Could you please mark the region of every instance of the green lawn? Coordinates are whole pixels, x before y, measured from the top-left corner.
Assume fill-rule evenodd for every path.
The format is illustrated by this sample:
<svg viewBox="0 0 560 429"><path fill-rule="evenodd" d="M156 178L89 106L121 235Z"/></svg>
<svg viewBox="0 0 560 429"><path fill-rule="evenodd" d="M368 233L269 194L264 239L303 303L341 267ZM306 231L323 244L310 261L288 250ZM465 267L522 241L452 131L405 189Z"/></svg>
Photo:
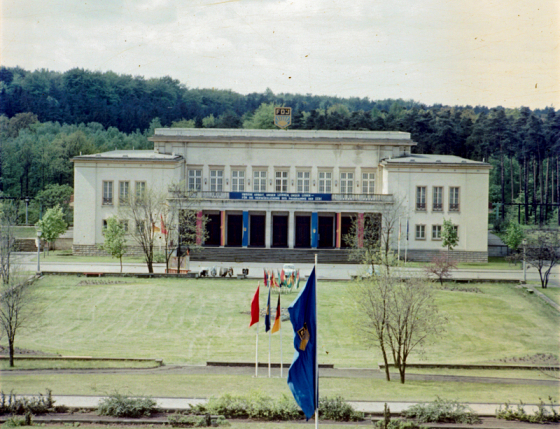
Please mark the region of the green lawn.
<svg viewBox="0 0 560 429"><path fill-rule="evenodd" d="M108 256L76 256L72 255L71 250L56 250L54 251L50 250L48 256L44 256L44 253L41 254L41 262L71 262L94 263L119 263L119 259ZM129 257L123 257L123 263L145 263L144 257L134 256ZM37 261L36 256L30 261Z"/></svg>
<svg viewBox="0 0 560 429"><path fill-rule="evenodd" d="M21 376L5 375L2 380L2 390L23 394L33 394L44 391L48 388L58 395L70 394L79 395L105 395L117 391L132 395L143 395L171 397L206 398L220 395L224 393L245 394L252 390L259 390L273 396L284 394L291 395L285 378L266 378L266 369L262 369L260 377L256 379L250 376L230 375L141 374L37 374ZM395 378L390 383L380 379L362 378L320 378L320 391L322 396L331 396L340 395L348 400L391 401L432 401L439 397L458 400L462 402L475 402L502 403L506 401L517 403L521 400L526 403L537 403L539 397L546 398L550 395L557 403L559 395L557 387L522 384L495 384L454 382L408 381L403 385Z"/></svg>
<svg viewBox="0 0 560 429"><path fill-rule="evenodd" d="M89 369L112 368L154 368L160 365L153 361L117 361L95 360L80 360L42 359L38 360L34 359L18 359L17 356L14 362L14 367L10 367L7 359L0 360L0 370L42 369Z"/></svg>
<svg viewBox="0 0 560 429"><path fill-rule="evenodd" d="M494 270L521 270L523 266L519 263L514 265L505 260L505 258L501 257L488 257L488 263L458 263L457 266L460 269L471 269ZM407 262L405 267L410 268L422 268L426 267L430 263L422 262Z"/></svg>
<svg viewBox="0 0 560 429"><path fill-rule="evenodd" d="M36 228L33 226L17 226L15 227L14 228L14 234L15 238L36 238Z"/></svg>
<svg viewBox="0 0 560 429"><path fill-rule="evenodd" d="M545 295L559 305L560 305L560 288L552 288L548 287L544 289L541 287L536 287L537 290Z"/></svg>
<svg viewBox="0 0 560 429"><path fill-rule="evenodd" d="M41 324L32 330L18 332L16 347L68 355L103 357L140 357L163 358L165 363L201 364L207 361L254 361L255 345L255 326L248 328L250 302L256 287L255 280L134 279L126 279L127 284L77 286L84 279L71 276L46 276L37 283L38 304L42 310ZM484 293L437 291L437 302L449 321L447 333L425 349L424 359L428 362L451 363L479 363L505 358L543 353L559 355L558 329L560 318L555 311L535 296L526 294L510 285L477 285ZM353 334L352 324L355 319L351 303L347 300L347 282L320 282L318 286L319 350L320 363L330 363L340 367L374 367L381 361L379 353ZM289 363L293 352L290 345L292 335L290 322L285 322L283 332L284 361ZM259 361L267 362L268 342L261 325ZM272 335L272 361L280 361L280 334ZM286 308L296 296L296 293L282 296L282 307ZM261 292L261 308L265 305L266 293ZM420 356L412 355L409 362L420 361Z"/></svg>
<svg viewBox="0 0 560 429"><path fill-rule="evenodd" d="M230 429L293 429L295 424L298 426L304 424L308 427L313 427L314 423L313 418L308 422L302 421L297 423L291 422L284 423L270 422L257 422L259 421L249 422L246 421L240 422L233 420L228 420L230 426L223 426ZM367 420L360 424L350 424L346 423L334 424L326 424L320 421L320 427L323 429L334 429L338 428L351 429L363 429L365 425L371 426L371 420L369 424ZM82 425L82 427L86 427L89 429L103 429L119 427L126 427L126 429L145 429L147 426L136 426L126 425L120 426L113 424L109 424L105 426L101 425ZM46 425L45 428L52 429L68 429L69 426L57 425ZM22 426L21 429L27 429L36 428L36 426ZM159 427L159 425L150 425L150 427Z"/></svg>

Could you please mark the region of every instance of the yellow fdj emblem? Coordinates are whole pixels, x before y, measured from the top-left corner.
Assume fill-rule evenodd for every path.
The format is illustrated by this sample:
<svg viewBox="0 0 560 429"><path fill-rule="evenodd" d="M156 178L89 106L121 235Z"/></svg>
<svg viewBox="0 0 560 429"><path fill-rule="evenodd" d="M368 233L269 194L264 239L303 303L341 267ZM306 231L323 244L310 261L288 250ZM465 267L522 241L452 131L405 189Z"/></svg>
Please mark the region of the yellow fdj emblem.
<svg viewBox="0 0 560 429"><path fill-rule="evenodd" d="M307 345L310 338L310 334L306 324L305 322L303 327L297 331L298 335L300 338L300 343L299 348L300 350L305 351Z"/></svg>

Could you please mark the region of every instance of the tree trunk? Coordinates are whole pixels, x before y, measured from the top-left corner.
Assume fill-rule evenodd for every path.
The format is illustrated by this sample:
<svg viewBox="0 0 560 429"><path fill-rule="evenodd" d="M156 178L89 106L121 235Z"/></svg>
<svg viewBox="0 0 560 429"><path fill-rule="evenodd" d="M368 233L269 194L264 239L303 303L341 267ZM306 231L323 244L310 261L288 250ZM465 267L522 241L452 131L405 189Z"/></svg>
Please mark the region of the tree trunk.
<svg viewBox="0 0 560 429"><path fill-rule="evenodd" d="M153 262L152 260L148 260L147 263L148 271L150 274L153 273Z"/></svg>
<svg viewBox="0 0 560 429"><path fill-rule="evenodd" d="M389 381L390 381L390 376L389 365L386 351L385 346L383 341L380 341L380 346L382 353L383 358L385 366L385 370L386 380Z"/></svg>
<svg viewBox="0 0 560 429"><path fill-rule="evenodd" d="M549 190L549 160L547 157L546 164L545 182L544 191L544 195L545 211L545 215L544 220L546 224L548 217L548 204L549 198L548 200Z"/></svg>
<svg viewBox="0 0 560 429"><path fill-rule="evenodd" d="M501 173L501 207L502 211L501 212L501 217L503 221L505 217L505 209L504 211L505 205L505 179L504 164L504 160L503 149L501 146L500 150L501 154L500 153Z"/></svg>
<svg viewBox="0 0 560 429"><path fill-rule="evenodd" d="M524 194L525 214L525 224L528 224L528 205L529 201L528 196L528 187L527 183L528 175L528 171L526 158L524 157L523 163L524 177Z"/></svg>
<svg viewBox="0 0 560 429"><path fill-rule="evenodd" d="M513 169L514 171L513 157L511 157L510 160L510 173L511 191L511 201L509 202L513 203L514 201L514 187L515 189L514 182L514 176Z"/></svg>
<svg viewBox="0 0 560 429"><path fill-rule="evenodd" d="M122 275L122 256L120 256L120 272Z"/></svg>
<svg viewBox="0 0 560 429"><path fill-rule="evenodd" d="M10 367L14 367L14 338L9 337L8 339L9 345L9 365Z"/></svg>

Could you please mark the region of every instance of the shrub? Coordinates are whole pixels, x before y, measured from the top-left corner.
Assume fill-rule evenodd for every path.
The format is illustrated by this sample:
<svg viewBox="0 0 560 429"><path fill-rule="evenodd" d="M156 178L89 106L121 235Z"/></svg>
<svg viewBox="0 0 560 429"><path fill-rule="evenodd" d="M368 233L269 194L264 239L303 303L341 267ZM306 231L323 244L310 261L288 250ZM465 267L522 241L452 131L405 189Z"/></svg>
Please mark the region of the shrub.
<svg viewBox="0 0 560 429"><path fill-rule="evenodd" d="M27 418L27 414L26 417L21 417L21 418L16 416L8 418L2 426L2 428L10 428L24 426L32 426L33 424L30 418L28 423Z"/></svg>
<svg viewBox="0 0 560 429"><path fill-rule="evenodd" d="M338 421L362 421L364 418L364 413L355 411L352 406L346 403L341 396L336 396L333 398L327 398L329 397L320 398L319 403L319 416L324 419Z"/></svg>
<svg viewBox="0 0 560 429"><path fill-rule="evenodd" d="M214 426L211 418L209 413L203 416L186 415L174 414L170 416L169 415L168 420L169 424L173 427L207 427ZM229 426L229 422L222 416L218 416L215 421L215 425L220 426Z"/></svg>
<svg viewBox="0 0 560 429"><path fill-rule="evenodd" d="M135 418L145 416L149 416L159 411L157 404L152 398L135 398L120 394L116 392L115 393L101 400L98 409L98 414L102 415L118 417L128 417Z"/></svg>
<svg viewBox="0 0 560 429"><path fill-rule="evenodd" d="M376 422L375 427L379 429L428 429L427 426L418 425L415 421L408 421L397 419L392 419L387 422L383 420Z"/></svg>
<svg viewBox="0 0 560 429"><path fill-rule="evenodd" d="M59 410L54 405L54 401L52 398L52 391L48 389L46 395L39 394L37 397L22 397L18 398L17 395L12 392L5 394L4 392L0 392L0 415L6 414L23 415L27 413L36 415L40 415Z"/></svg>
<svg viewBox="0 0 560 429"><path fill-rule="evenodd" d="M535 423L545 423L560 422L560 415L555 408L551 397L549 397L550 405L545 404L543 400L539 398L538 410L533 415L527 414L523 407L522 401L514 410L509 403L504 404L504 408L501 407L496 410L496 416L498 419L513 420Z"/></svg>
<svg viewBox="0 0 560 429"><path fill-rule="evenodd" d="M417 404L406 410L402 413L404 417L417 419L420 423L435 422L460 423L470 424L482 422L470 407L452 400L445 400L438 397L434 402L426 404Z"/></svg>

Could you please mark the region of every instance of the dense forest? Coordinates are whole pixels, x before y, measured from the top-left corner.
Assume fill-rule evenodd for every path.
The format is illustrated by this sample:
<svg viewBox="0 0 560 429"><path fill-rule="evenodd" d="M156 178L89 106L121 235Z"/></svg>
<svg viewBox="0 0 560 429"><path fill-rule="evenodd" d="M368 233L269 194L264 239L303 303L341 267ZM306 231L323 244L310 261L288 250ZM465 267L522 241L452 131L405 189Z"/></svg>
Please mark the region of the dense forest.
<svg viewBox="0 0 560 429"><path fill-rule="evenodd" d="M371 100L367 98L344 98L306 94L275 94L271 91L243 95L228 90L192 89L169 77L155 79L75 69L62 73L45 70L27 71L23 69L1 67L0 73L0 192L5 196L39 198L53 186L73 186L73 170L71 160L73 156L115 149L148 149L153 146L147 139L155 127L272 128L273 106L289 106L293 108L293 129L360 130L408 131L418 144L414 151L421 153L452 154L476 160L484 160L492 164L490 196L492 202L506 204L508 208L500 211L500 218L508 214L525 221L551 222L557 215L557 205L560 200L560 113L551 107L533 110L526 107L507 109L501 107L425 105L411 100Z"/></svg>

